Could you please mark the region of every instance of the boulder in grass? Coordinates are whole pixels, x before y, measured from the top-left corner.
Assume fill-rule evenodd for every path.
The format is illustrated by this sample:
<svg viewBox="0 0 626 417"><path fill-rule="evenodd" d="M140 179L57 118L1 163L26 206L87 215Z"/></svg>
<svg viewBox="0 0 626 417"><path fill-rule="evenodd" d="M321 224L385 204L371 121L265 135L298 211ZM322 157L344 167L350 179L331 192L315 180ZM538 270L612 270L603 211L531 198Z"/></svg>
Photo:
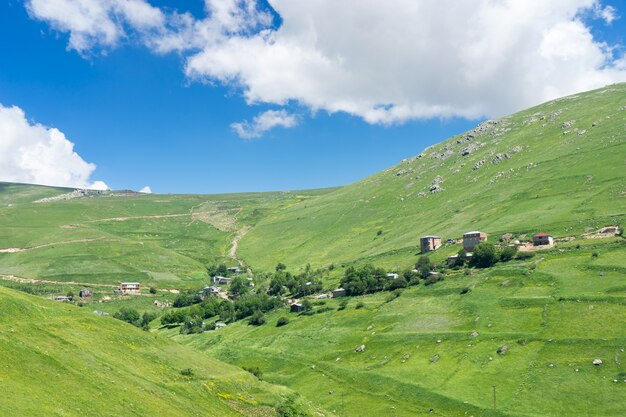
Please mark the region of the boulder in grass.
<svg viewBox="0 0 626 417"><path fill-rule="evenodd" d="M365 350L365 346L364 344L359 346L355 349L355 352L360 353L358 352L363 352Z"/></svg>
<svg viewBox="0 0 626 417"><path fill-rule="evenodd" d="M505 355L509 348L509 346L508 344L504 344L504 345L500 347L497 351L498 354L501 355Z"/></svg>
<svg viewBox="0 0 626 417"><path fill-rule="evenodd" d="M593 365L598 366L602 365L603 363L604 362L600 359L594 359L592 362Z"/></svg>

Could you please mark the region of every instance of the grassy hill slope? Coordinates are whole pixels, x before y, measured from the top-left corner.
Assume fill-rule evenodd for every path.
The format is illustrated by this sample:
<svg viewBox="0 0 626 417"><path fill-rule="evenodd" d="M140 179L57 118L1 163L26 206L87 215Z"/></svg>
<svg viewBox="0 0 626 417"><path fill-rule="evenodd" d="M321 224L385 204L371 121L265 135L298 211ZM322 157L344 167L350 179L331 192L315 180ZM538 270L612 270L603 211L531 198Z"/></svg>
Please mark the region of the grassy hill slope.
<svg viewBox="0 0 626 417"><path fill-rule="evenodd" d="M34 202L42 198L65 193L71 190L13 184L0 187L0 217L0 274L51 280L114 284L127 280L162 286L179 286L181 281L198 279L206 275L206 266L217 262L238 263L228 255L234 239L245 231L269 212L323 194L326 190L314 190L302 192L250 193L224 195L172 195L108 194L54 201Z"/></svg>
<svg viewBox="0 0 626 417"><path fill-rule="evenodd" d="M310 263L316 266L376 256L406 248L411 255L423 234L437 234L447 237L458 237L465 231L481 229L497 237L506 232L531 233L546 231L558 236L581 233L585 228L617 223L624 221L626 189L623 158L626 154L626 84L618 84L601 89L556 100L501 119L480 124L477 128L424 150L421 154L375 175L312 200L281 209L263 219L241 242L240 254L248 262L268 270L279 261L295 267Z"/></svg>
<svg viewBox="0 0 626 417"><path fill-rule="evenodd" d="M260 382L251 374L208 357L157 335L145 332L110 317L100 317L85 309L41 299L0 287L0 385L2 389L0 400L0 415L23 416L204 416L208 415L231 416L276 416L274 408L290 392L283 388ZM181 369L192 369L193 375L187 376L181 374Z"/></svg>
<svg viewBox="0 0 626 417"><path fill-rule="evenodd" d="M316 405L344 416L484 416L536 417L624 416L626 400L626 287L624 259L625 247L623 238L605 239L580 239L539 254L529 261L515 261L469 275L459 271L438 284L408 288L398 298L382 293L359 297L320 301L312 316L289 313L286 308L268 315L267 324L257 327L238 322L219 331L190 336L179 335L177 331L166 331L175 339L233 364L260 367L268 381L283 384L300 392ZM277 319L284 316L291 318L286 326L276 327ZM349 300L347 308L338 310L340 301ZM493 409L493 386L496 386L496 410ZM594 358L603 360L601 367L592 365ZM363 352L354 352L359 345L366 346ZM506 353L497 352L506 345Z"/></svg>

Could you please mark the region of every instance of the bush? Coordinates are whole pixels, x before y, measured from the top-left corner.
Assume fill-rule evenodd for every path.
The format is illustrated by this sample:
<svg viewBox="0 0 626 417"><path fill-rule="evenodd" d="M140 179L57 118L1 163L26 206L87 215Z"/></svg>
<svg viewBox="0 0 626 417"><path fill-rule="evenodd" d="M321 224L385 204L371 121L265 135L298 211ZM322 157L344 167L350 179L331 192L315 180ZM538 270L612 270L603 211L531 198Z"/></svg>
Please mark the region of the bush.
<svg viewBox="0 0 626 417"><path fill-rule="evenodd" d="M382 235L383 234L383 230L381 229L382 230L378 230L376 234L378 236Z"/></svg>
<svg viewBox="0 0 626 417"><path fill-rule="evenodd" d="M127 307L122 307L119 311L113 314L114 318L121 320L134 325L140 327L140 315L137 310Z"/></svg>
<svg viewBox="0 0 626 417"><path fill-rule="evenodd" d="M347 299L343 299L339 304L338 310L343 310L347 307L348 303L348 301Z"/></svg>
<svg viewBox="0 0 626 417"><path fill-rule="evenodd" d="M262 380L263 374L259 367L255 367L257 366L253 367L243 367L244 370L254 375L257 379Z"/></svg>
<svg viewBox="0 0 626 417"><path fill-rule="evenodd" d="M397 290L395 290L387 295L386 300L385 300L387 303L392 301L399 297L401 295L401 291Z"/></svg>
<svg viewBox="0 0 626 417"><path fill-rule="evenodd" d="M517 247L515 246L505 246L500 252L500 261L505 262L506 262L514 258L517 252Z"/></svg>
<svg viewBox="0 0 626 417"><path fill-rule="evenodd" d="M258 311L256 311L250 318L249 320L249 324L252 325L259 326L265 324L266 320L265 316L262 312Z"/></svg>
<svg viewBox="0 0 626 417"><path fill-rule="evenodd" d="M281 404L275 409L279 417L307 417L310 415L305 411L304 411L300 405L296 401L295 396L290 396L285 398Z"/></svg>
<svg viewBox="0 0 626 417"><path fill-rule="evenodd" d="M286 317L281 317L277 320L276 327L281 327L286 325L289 323L289 319Z"/></svg>
<svg viewBox="0 0 626 417"><path fill-rule="evenodd" d="M424 284L425 286L431 285L435 283L443 280L443 275L441 274L431 274L425 279Z"/></svg>
<svg viewBox="0 0 626 417"><path fill-rule="evenodd" d="M187 368L180 371L181 376L190 377L194 376L194 373L192 369L191 368Z"/></svg>
<svg viewBox="0 0 626 417"><path fill-rule="evenodd" d="M357 303L355 307L357 309L361 309L365 307L365 306L364 302L361 301Z"/></svg>
<svg viewBox="0 0 626 417"><path fill-rule="evenodd" d="M594 252L591 254L592 258L597 258L599 256L598 252Z"/></svg>
<svg viewBox="0 0 626 417"><path fill-rule="evenodd" d="M471 289L467 287L465 287L461 290L460 294L463 295L468 293L471 292Z"/></svg>
<svg viewBox="0 0 626 417"><path fill-rule="evenodd" d="M517 252L515 256L516 259L520 260L524 260L532 258L535 256L535 253L531 252Z"/></svg>
<svg viewBox="0 0 626 417"><path fill-rule="evenodd" d="M156 288L152 286L151 288L150 286L149 293L151 294L155 294L157 293L157 289Z"/></svg>

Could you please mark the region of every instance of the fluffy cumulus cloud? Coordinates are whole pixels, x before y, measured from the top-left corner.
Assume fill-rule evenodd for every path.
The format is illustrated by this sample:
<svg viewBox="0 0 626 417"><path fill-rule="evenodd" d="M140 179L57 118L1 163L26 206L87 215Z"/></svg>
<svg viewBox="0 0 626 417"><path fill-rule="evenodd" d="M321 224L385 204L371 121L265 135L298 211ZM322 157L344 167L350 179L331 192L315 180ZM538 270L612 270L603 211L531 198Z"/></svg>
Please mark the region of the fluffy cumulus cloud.
<svg viewBox="0 0 626 417"><path fill-rule="evenodd" d="M268 110L254 117L252 122L245 121L231 124L231 128L241 137L247 139L260 138L265 132L277 127L289 128L296 126L298 121L296 116L284 110Z"/></svg>
<svg viewBox="0 0 626 417"><path fill-rule="evenodd" d="M31 0L28 7L33 17L50 22L53 27L70 34L70 47L80 49L89 45L114 46L129 33L134 33L142 43L157 53L178 52L185 58L185 72L190 79L236 85L250 104L261 103L284 106L296 103L313 111L344 112L360 117L370 123L397 123L417 118L498 116L559 96L626 80L623 56L615 56L615 47L596 40L587 21L590 16L599 24L609 24L618 18L618 10L597 0L419 0L369 0L347 1L321 0L268 0L281 19L278 26L271 13L254 0L205 0L206 17L198 20L188 13L164 12L142 0ZM254 135L259 131L255 122L234 124L235 132ZM135 18L120 4L133 4Z"/></svg>
<svg viewBox="0 0 626 417"><path fill-rule="evenodd" d="M145 35L156 36L162 29L165 23L165 16L161 10L152 6L143 0L27 0L26 5L29 14L35 18L49 22L54 29L70 33L69 47L83 53L96 46L114 46L127 36L126 28L131 27L132 31Z"/></svg>
<svg viewBox="0 0 626 417"><path fill-rule="evenodd" d="M139 193L148 194L152 194L152 191L150 187L148 186L146 186L139 190Z"/></svg>
<svg viewBox="0 0 626 417"><path fill-rule="evenodd" d="M0 104L0 181L42 184L49 185L97 189L108 189L107 185L101 181L89 182L90 176L96 168L94 164L85 162L74 150L74 144L68 140L62 132L57 129L31 123L26 119L24 111L18 107L5 107Z"/></svg>

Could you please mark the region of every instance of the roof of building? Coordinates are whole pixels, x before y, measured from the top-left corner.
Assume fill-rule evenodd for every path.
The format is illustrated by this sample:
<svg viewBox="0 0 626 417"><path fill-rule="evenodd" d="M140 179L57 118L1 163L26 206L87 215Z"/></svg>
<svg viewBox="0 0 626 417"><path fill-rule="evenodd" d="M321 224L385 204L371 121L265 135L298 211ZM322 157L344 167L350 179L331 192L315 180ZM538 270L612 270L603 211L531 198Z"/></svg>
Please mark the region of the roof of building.
<svg viewBox="0 0 626 417"><path fill-rule="evenodd" d="M537 234L536 234L532 237L549 237L552 235L545 233L539 233Z"/></svg>
<svg viewBox="0 0 626 417"><path fill-rule="evenodd" d="M442 237L435 235L428 235L426 236L422 236L421 239L434 238L440 239Z"/></svg>
<svg viewBox="0 0 626 417"><path fill-rule="evenodd" d="M138 282L121 282L121 285L140 285L140 283Z"/></svg>
<svg viewBox="0 0 626 417"><path fill-rule="evenodd" d="M486 235L487 233L480 231L472 231L464 233L464 235L473 234L484 234Z"/></svg>

